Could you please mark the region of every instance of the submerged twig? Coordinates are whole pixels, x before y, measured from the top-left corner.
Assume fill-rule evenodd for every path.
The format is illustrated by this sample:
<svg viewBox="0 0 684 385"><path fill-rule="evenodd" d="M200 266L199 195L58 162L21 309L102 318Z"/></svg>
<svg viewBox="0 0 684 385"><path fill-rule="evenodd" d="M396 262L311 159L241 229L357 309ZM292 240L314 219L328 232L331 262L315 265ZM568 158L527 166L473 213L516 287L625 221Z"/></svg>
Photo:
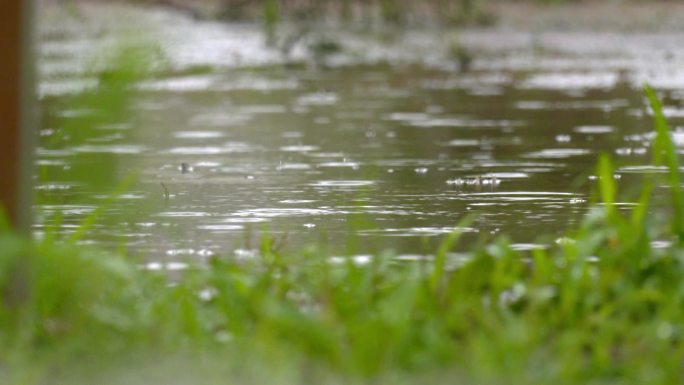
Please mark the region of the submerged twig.
<svg viewBox="0 0 684 385"><path fill-rule="evenodd" d="M166 201L168 201L170 197L170 194L168 189L164 183L162 182L160 182L160 183L164 190L164 196Z"/></svg>

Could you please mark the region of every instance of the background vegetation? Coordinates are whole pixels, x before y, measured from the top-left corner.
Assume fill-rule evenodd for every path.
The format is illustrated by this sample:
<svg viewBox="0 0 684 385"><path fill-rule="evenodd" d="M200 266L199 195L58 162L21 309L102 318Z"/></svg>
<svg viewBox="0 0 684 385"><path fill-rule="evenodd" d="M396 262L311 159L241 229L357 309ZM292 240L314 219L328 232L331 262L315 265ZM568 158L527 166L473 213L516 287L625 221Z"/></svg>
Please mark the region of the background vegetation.
<svg viewBox="0 0 684 385"><path fill-rule="evenodd" d="M497 18L489 9L490 5L510 3L515 4L545 4L602 3L602 1L580 0L424 0L417 1L405 0L248 0L206 0L198 1L176 0L138 0L142 2L167 4L186 9L198 16L235 20L254 19L274 10L282 17L298 20L308 20L325 18L350 22L366 22L370 19L379 19L393 24L437 22L452 24L492 24ZM672 0L618 0L613 3L648 2L668 2Z"/></svg>

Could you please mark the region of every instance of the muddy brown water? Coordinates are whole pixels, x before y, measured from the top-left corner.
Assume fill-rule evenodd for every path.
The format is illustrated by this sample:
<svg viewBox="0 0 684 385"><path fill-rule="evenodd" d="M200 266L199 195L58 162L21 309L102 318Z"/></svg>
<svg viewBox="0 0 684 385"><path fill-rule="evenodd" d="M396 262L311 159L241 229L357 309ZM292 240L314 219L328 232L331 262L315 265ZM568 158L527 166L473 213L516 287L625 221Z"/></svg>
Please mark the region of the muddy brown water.
<svg viewBox="0 0 684 385"><path fill-rule="evenodd" d="M390 42L374 43L359 34L344 37L345 50L321 65L282 66L281 57L265 46L258 27L193 21L173 12L151 8L135 14L151 23L169 66L160 76L139 83L128 119L105 121L91 118L99 114L78 96L98 86L87 55L114 44L108 29L97 23L102 10L92 9L77 21L63 22L68 16L43 16L40 63L43 124L38 158L37 235L55 230L65 236L76 232L84 219L97 213L97 219L80 242L122 249L151 261L149 267L183 268L184 264L216 254L255 257L261 235L268 233L286 249L297 250L314 243L325 249L327 255L364 255L390 249L404 259L427 254L470 213L476 214L464 230L466 245L505 234L518 250L547 246L578 223L588 210L595 182L594 168L599 152L611 153L617 164L615 176L624 192L635 193L642 175L651 171L648 144L653 132L640 87L647 80L662 91L677 143L684 143L684 131L678 131L684 114L684 51L678 43L684 36L674 34L538 33L507 31L465 31L459 37L474 57L467 72L445 54L444 40L433 32L408 33ZM88 127L88 137L53 141L63 126ZM109 197L129 174L135 179L112 203ZM304 42L294 53L306 63L306 47Z"/></svg>

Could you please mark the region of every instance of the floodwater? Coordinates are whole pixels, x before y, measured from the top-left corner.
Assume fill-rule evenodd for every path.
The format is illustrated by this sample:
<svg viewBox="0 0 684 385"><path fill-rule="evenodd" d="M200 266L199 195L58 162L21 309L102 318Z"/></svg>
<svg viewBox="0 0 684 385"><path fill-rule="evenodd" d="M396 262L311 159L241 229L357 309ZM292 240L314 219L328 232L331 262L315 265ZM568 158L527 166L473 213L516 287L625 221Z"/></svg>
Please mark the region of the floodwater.
<svg viewBox="0 0 684 385"><path fill-rule="evenodd" d="M34 231L41 236L55 228L65 236L77 232L85 217L97 218L80 242L125 250L150 260L149 268L182 268L184 263L216 254L255 257L261 235L269 233L279 247L295 251L310 243L326 249L329 255L364 255L389 249L405 259L426 255L471 212L474 220L462 228L467 244L505 234L518 250L547 246L580 221L590 205L596 180L594 168L599 152L611 153L617 165L615 176L624 192L634 195L642 176L649 172L651 124L640 87L647 80L662 92L678 144L684 145L684 132L677 129L684 117L684 34L539 33L494 30L461 32L459 39L472 57L467 66L448 56L444 36L434 31L375 37L357 33L329 33L325 39L338 38L343 50L326 57L308 60L307 49L317 37L298 43L287 56L266 46L257 26L203 22L163 9L85 8L78 16L51 11L43 15L40 34L40 94L43 110L41 146L38 152L38 220ZM118 44L116 37L145 24L147 39L156 43L164 58L152 78L136 84L131 115L104 120L80 95L98 88L97 71L105 71L110 63L92 59ZM66 125L90 132L83 138L53 140ZM113 26L113 19L130 21L125 27ZM113 12L128 13L136 17L108 17ZM121 182L133 175L133 184L121 189ZM122 190L115 201L109 198L116 189ZM283 65L285 60L296 60L300 65Z"/></svg>

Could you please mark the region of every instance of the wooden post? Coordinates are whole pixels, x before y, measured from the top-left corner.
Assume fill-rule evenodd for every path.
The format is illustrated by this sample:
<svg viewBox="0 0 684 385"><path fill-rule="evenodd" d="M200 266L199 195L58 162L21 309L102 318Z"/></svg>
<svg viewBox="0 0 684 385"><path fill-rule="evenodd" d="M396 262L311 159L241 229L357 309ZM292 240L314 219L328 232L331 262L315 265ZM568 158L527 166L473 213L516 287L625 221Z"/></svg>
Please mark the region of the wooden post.
<svg viewBox="0 0 684 385"><path fill-rule="evenodd" d="M19 230L27 231L31 220L30 207L32 192L30 185L32 152L33 148L31 139L35 133L35 129L30 123L34 116L32 112L34 91L32 82L33 74L31 21L32 7L29 0L0 0L0 63L0 204L7 213L12 224Z"/></svg>

